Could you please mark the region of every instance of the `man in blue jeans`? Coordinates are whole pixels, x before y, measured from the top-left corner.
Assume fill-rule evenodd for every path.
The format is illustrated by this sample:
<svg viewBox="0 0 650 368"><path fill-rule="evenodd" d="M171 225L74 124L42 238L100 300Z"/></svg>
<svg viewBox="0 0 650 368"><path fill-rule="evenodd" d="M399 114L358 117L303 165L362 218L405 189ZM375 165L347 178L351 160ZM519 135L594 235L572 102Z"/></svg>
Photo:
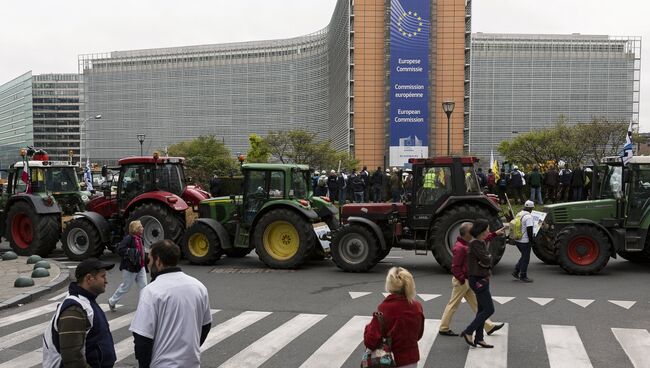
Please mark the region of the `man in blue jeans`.
<svg viewBox="0 0 650 368"><path fill-rule="evenodd" d="M530 200L527 200L524 205L522 212L524 212L521 217L522 238L515 241L515 243L521 254L521 256L512 274L513 277L527 283L533 282L533 280L527 277L527 270L529 263L531 250L534 243L533 229L534 221L531 213L534 208L534 202Z"/></svg>

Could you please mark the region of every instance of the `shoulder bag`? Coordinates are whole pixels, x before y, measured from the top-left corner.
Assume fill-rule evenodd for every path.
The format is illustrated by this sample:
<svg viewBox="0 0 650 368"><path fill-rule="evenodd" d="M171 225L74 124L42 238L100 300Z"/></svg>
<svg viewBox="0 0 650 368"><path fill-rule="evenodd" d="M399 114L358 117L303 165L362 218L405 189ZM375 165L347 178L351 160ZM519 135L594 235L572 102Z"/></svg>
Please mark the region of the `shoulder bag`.
<svg viewBox="0 0 650 368"><path fill-rule="evenodd" d="M382 338L380 347L374 350L368 349L364 353L360 367L363 368L375 368L396 367L396 365L391 347L392 341L391 337L387 336L385 322L383 318L383 314L380 312L375 312L374 315L377 319L380 325Z"/></svg>

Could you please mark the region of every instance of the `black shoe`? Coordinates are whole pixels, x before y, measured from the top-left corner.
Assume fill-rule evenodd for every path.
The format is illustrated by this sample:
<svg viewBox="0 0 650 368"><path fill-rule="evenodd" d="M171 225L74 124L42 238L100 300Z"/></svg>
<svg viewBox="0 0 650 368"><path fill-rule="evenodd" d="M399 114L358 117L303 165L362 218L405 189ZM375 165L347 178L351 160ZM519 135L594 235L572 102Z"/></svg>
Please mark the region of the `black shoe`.
<svg viewBox="0 0 650 368"><path fill-rule="evenodd" d="M504 327L504 323L500 323L495 325L494 326L490 331L487 331L487 335L490 335Z"/></svg>
<svg viewBox="0 0 650 368"><path fill-rule="evenodd" d="M464 339L467 344L473 347L476 347L476 345L472 340L472 336L468 334L464 333L466 332L461 332L460 336Z"/></svg>
<svg viewBox="0 0 650 368"><path fill-rule="evenodd" d="M529 278L525 276L520 278L520 281L527 283L532 283L533 281L534 280Z"/></svg>
<svg viewBox="0 0 650 368"><path fill-rule="evenodd" d="M520 279L518 271L516 271L516 270L512 272L511 275L516 279Z"/></svg>
<svg viewBox="0 0 650 368"><path fill-rule="evenodd" d="M456 333L451 330L448 330L444 331L439 331L439 335L446 336L458 336L460 335Z"/></svg>
<svg viewBox="0 0 650 368"><path fill-rule="evenodd" d="M481 346L483 348L494 348L494 346L489 344L485 343L485 341L476 341L474 342L475 346Z"/></svg>

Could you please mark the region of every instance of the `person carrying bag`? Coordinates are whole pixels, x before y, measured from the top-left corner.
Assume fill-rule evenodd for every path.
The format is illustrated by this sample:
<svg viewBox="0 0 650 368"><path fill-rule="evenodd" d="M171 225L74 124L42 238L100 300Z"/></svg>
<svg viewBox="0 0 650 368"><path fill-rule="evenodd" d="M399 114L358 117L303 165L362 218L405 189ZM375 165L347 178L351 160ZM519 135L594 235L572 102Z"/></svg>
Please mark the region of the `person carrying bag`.
<svg viewBox="0 0 650 368"><path fill-rule="evenodd" d="M120 269L122 272L122 282L116 291L108 300L108 304L111 311L115 311L117 304L121 297L129 291L134 282L137 283L140 290L144 288L147 284L147 280L145 262L145 251L142 236L144 229L140 221L135 220L129 224L129 235L126 235L122 241L117 245L117 251L121 258Z"/></svg>
<svg viewBox="0 0 650 368"><path fill-rule="evenodd" d="M376 312L372 315L378 320L381 330L381 347L373 350L367 348L361 363L361 368L371 368L392 367L396 367L396 365L392 351L391 344L392 346L391 338L387 334L382 312Z"/></svg>

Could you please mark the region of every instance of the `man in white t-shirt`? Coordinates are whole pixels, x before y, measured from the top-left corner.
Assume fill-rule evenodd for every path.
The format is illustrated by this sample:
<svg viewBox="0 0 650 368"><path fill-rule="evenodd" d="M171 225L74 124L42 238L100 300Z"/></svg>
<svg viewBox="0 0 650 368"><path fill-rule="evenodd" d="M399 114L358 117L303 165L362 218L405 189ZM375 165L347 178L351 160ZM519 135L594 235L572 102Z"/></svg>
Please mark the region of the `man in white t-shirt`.
<svg viewBox="0 0 650 368"><path fill-rule="evenodd" d="M212 321L209 298L206 287L198 280L182 272L177 263L180 258L180 251L177 245L168 239L152 243L149 255L149 267L153 281L141 291L137 310L130 328L134 336L135 348L135 355L140 367L159 367L170 368L200 367L200 347L209 333Z"/></svg>
<svg viewBox="0 0 650 368"><path fill-rule="evenodd" d="M531 250L534 243L533 227L534 223L533 217L531 213L534 208L534 202L530 200L527 200L521 213L521 230L523 235L521 239L517 239L515 243L521 254L521 256L512 274L515 278L527 283L533 282L533 280L527 277L527 270L529 263Z"/></svg>

